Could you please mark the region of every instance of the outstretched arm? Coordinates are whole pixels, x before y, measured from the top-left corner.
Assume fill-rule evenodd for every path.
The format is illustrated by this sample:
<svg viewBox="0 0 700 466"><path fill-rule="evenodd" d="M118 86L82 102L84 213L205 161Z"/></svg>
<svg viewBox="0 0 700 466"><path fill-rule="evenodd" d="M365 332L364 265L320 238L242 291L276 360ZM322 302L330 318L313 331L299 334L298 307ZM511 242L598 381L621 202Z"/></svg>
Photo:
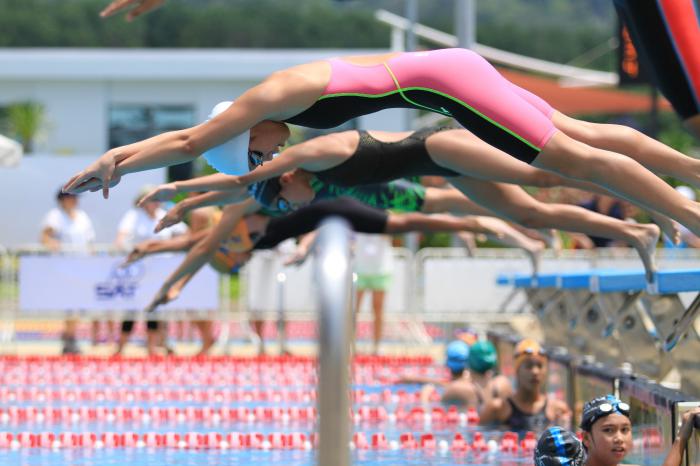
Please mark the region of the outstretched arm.
<svg viewBox="0 0 700 466"><path fill-rule="evenodd" d="M185 251L189 249L208 234L210 229L198 231L194 233L182 235L167 239L159 240L153 239L144 241L134 246L132 250L125 260L123 265L128 265L144 258L149 255L167 252Z"/></svg>
<svg viewBox="0 0 700 466"><path fill-rule="evenodd" d="M68 192L81 192L86 190L85 186L96 182L102 187L103 195L106 199L112 181L126 174L191 161L210 148L220 145L233 138L244 133L260 121L279 115L284 119L283 109L286 105L284 93L280 92L279 85L266 81L248 90L227 109L207 122L188 129L170 132L130 145L113 149L107 152L96 161L70 179L63 189Z"/></svg>
<svg viewBox="0 0 700 466"><path fill-rule="evenodd" d="M240 183L237 176L216 173L216 174L209 175L186 180L167 183L158 186L139 200L139 205L153 201L168 201L174 198L178 194L188 192L213 191L232 191L228 194L240 196L240 202L248 196L244 189L240 188Z"/></svg>
<svg viewBox="0 0 700 466"><path fill-rule="evenodd" d="M215 252L217 247L230 233L237 224L245 215L253 212L259 207L253 202L247 201L242 203L231 205L225 208L220 222L203 238L191 249L182 263L167 279L146 310L148 312L152 311L159 305L169 302L168 293L170 288L182 280L188 281L210 258Z"/></svg>
<svg viewBox="0 0 700 466"><path fill-rule="evenodd" d="M318 150L319 145L318 140L324 137L319 137L291 146L280 152L278 156L258 166L253 170L237 177L239 185L245 187L264 180L276 177L296 168L308 168L308 164L310 160L315 160L322 157L329 150L323 151Z"/></svg>
<svg viewBox="0 0 700 466"><path fill-rule="evenodd" d="M254 200L247 196L241 197L238 192L224 191L214 191L185 199L174 206L161 219L155 229L156 233L168 227L176 224L182 221L186 214L197 208L209 206L215 206L243 202L255 204Z"/></svg>

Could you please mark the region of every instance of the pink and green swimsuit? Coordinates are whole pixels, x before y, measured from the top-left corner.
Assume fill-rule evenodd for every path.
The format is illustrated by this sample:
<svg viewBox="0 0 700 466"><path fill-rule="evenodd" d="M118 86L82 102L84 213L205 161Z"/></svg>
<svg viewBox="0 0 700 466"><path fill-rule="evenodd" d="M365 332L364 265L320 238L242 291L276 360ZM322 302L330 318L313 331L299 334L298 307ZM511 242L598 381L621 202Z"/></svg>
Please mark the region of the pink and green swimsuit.
<svg viewBox="0 0 700 466"><path fill-rule="evenodd" d="M497 70L478 54L466 49L442 49L433 51L405 53L397 56L380 65L368 66L355 65L339 59L329 59L332 69L330 81L322 96L309 108L286 121L293 124L317 128L332 128L356 117L389 108L413 108L426 110L454 118L464 127L486 142L525 162L532 162L556 130L551 120L553 109L540 98L506 80Z"/></svg>

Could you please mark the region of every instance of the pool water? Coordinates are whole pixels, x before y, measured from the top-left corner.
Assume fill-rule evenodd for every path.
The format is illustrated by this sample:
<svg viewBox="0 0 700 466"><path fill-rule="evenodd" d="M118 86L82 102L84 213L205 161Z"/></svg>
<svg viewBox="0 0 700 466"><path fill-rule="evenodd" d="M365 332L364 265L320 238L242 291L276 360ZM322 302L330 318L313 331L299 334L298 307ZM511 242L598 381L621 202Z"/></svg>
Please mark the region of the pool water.
<svg viewBox="0 0 700 466"><path fill-rule="evenodd" d="M313 360L302 358L241 358L108 360L93 358L30 358L0 357L0 465L37 466L110 466L276 464L288 466L315 465L316 391L316 369ZM398 374L445 378L445 369L426 358L357 358L353 373L353 465L504 465L531 464L535 435L524 439L478 426L473 414L442 406L436 398L422 405L419 386L391 384ZM659 463L658 455L637 449L634 460L643 465ZM479 448L461 448L465 444Z"/></svg>

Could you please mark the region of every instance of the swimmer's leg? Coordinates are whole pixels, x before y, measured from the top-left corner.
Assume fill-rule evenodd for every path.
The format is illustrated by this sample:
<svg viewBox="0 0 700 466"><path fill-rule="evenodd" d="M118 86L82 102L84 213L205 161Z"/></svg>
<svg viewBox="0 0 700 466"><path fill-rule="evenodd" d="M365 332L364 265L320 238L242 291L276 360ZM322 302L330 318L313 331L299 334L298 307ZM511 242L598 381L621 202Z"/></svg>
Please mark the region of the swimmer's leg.
<svg viewBox="0 0 700 466"><path fill-rule="evenodd" d="M570 137L591 146L625 155L635 160L653 172L672 176L693 186L700 187L700 160L687 156L664 144L632 128L623 125L594 123L578 120L567 116L559 112L555 112L552 116L552 121L556 127ZM698 129L700 129L700 117L696 116Z"/></svg>
<svg viewBox="0 0 700 466"><path fill-rule="evenodd" d="M639 224L629 223L589 211L580 207L561 204L546 204L536 200L519 187L506 184L489 182L466 177L452 179L453 184L473 199L510 220L530 228L553 228L584 233L593 236L599 236L623 241L636 249L639 254L647 273L647 279L651 281L656 268L653 255L660 233L658 226L650 224Z"/></svg>
<svg viewBox="0 0 700 466"><path fill-rule="evenodd" d="M427 139L426 146L431 157L438 164L469 177L515 184L542 187L566 186L593 192L619 197L617 190L589 178L572 177L570 167L566 167L568 160L558 159L567 170L550 170L550 166L542 165L538 168L517 159L477 138L471 132L464 130L438 132ZM679 238L678 228L670 219L657 212L650 212L653 218L670 238ZM443 193L432 193L427 190L424 209L431 206L431 197L440 198L448 196ZM633 203L650 211L649 205L638 200L626 198ZM459 204L460 199L454 194L449 197L451 207ZM544 155L540 154L534 163L540 163ZM441 207L446 207L447 200L441 202ZM485 215L477 212L469 212L478 215ZM657 182L664 182L654 177Z"/></svg>
<svg viewBox="0 0 700 466"><path fill-rule="evenodd" d="M658 177L631 158L614 152L598 149L573 139L561 132L556 132L542 150L533 163L534 166L555 172L572 179L590 181L606 188L622 198L651 210L656 211L673 219L684 225L694 233L700 236L700 205L687 199Z"/></svg>

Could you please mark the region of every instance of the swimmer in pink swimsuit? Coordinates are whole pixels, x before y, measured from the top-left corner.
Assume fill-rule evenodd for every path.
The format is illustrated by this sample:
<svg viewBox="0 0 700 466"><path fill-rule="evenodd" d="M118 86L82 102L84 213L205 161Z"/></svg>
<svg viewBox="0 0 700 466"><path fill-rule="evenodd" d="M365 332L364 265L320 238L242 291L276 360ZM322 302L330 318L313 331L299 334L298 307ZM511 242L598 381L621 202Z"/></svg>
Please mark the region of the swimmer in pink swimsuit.
<svg viewBox="0 0 700 466"><path fill-rule="evenodd" d="M498 169L504 157L521 161L575 180L590 181L629 201L678 221L696 234L700 234L700 205L682 196L652 172L667 174L700 188L700 160L688 157L630 128L622 126L590 123L570 118L553 109L540 99L507 81L485 60L474 52L461 49L447 49L425 52L385 54L307 63L274 73L261 83L247 91L232 104L225 105L208 121L195 127L168 133L109 151L67 183L65 189L72 192L102 189L104 196L123 174L194 160L201 154L243 137L249 150L254 147L260 158L269 160L290 133L285 122L317 127L331 127L354 117L392 107L417 108L451 116L486 144L489 150L476 150L481 158L471 158L469 142L463 142L464 152L446 161L446 166L458 173L469 173L470 166L487 156L493 159L490 180L505 181ZM243 143L241 153L231 152L230 160L249 160ZM224 170L227 174L239 174L243 171Z"/></svg>
<svg viewBox="0 0 700 466"><path fill-rule="evenodd" d="M541 99L509 82L481 56L469 50L456 48L422 52L404 53L375 66L358 66L338 58L329 60L332 69L330 81L318 101L301 113L285 120L289 123L318 128L332 128L356 117L388 108L404 107L422 109L454 118L464 127L486 142L523 161L531 163L556 131L551 119L554 109Z"/></svg>

